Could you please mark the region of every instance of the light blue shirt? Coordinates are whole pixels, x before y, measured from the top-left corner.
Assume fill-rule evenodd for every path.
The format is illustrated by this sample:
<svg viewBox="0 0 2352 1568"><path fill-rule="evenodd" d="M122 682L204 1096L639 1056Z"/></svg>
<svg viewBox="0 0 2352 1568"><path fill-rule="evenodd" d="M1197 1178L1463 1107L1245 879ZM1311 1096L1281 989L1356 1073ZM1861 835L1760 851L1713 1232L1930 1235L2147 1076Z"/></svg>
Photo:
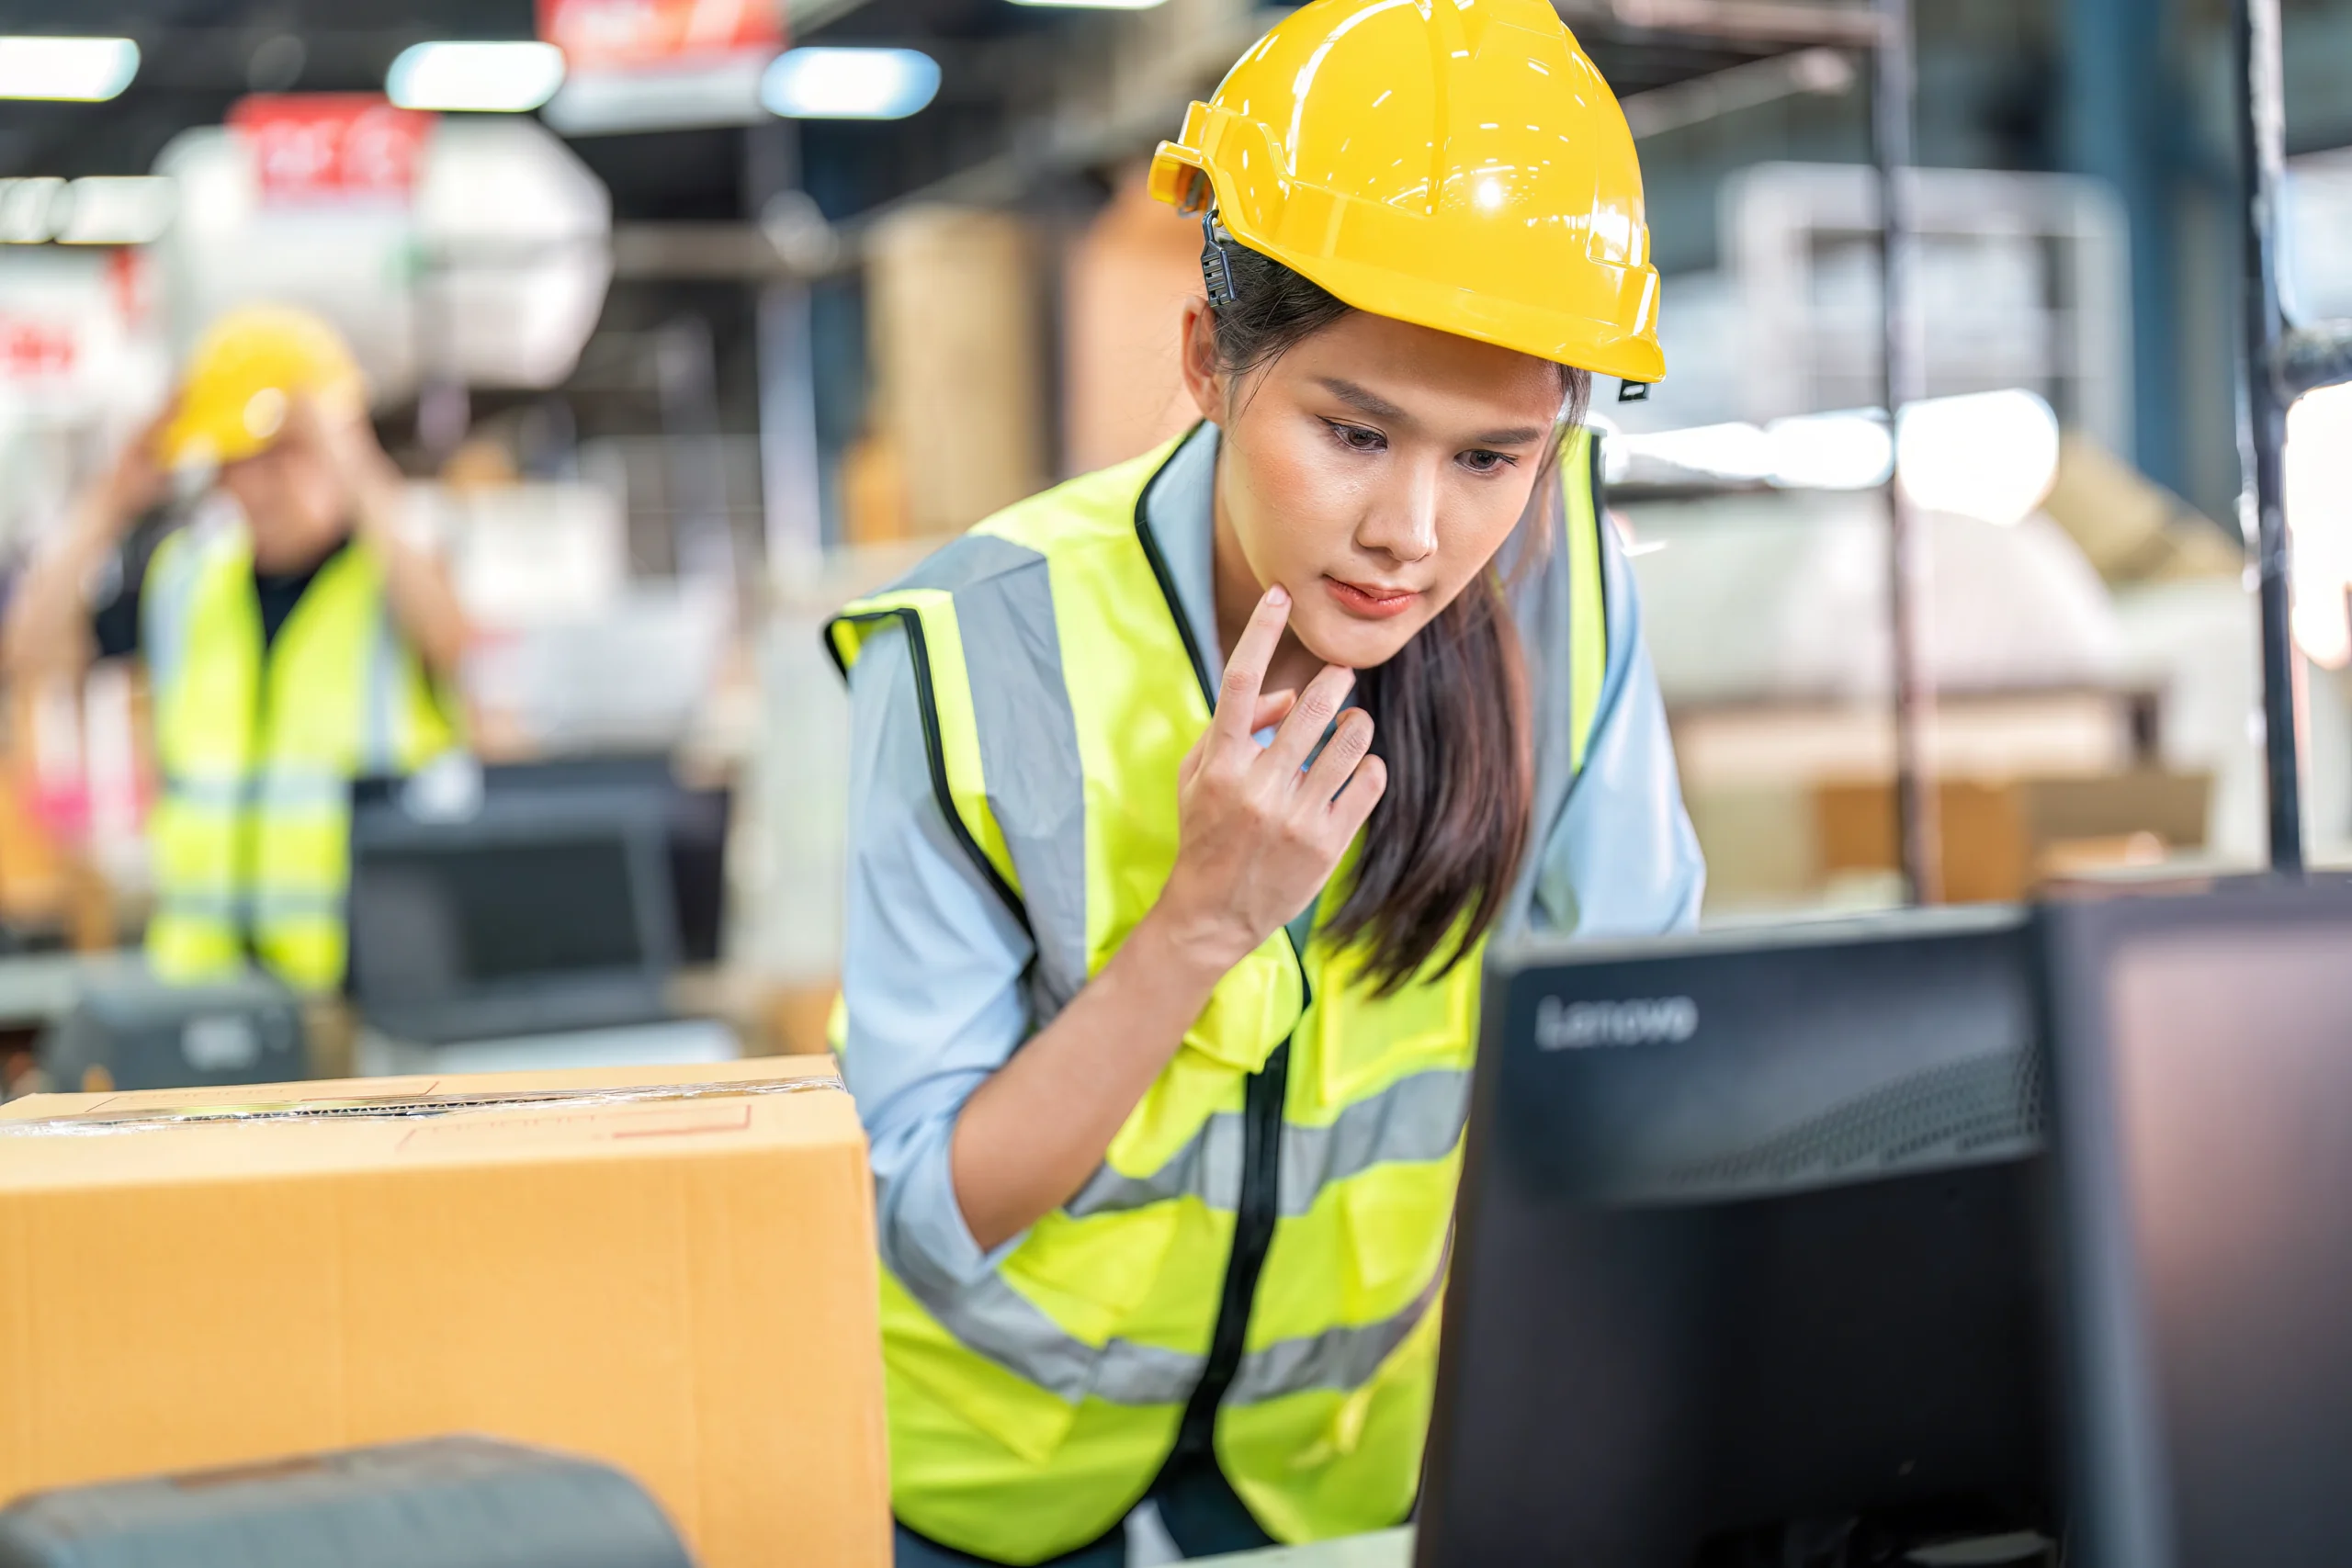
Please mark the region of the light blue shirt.
<svg viewBox="0 0 2352 1568"><path fill-rule="evenodd" d="M853 670L850 818L842 985L849 1022L843 1068L870 1139L882 1253L895 1274L947 1287L969 1283L1020 1243L1018 1236L985 1253L968 1232L953 1190L948 1151L955 1122L967 1098L1033 1032L1023 978L1035 954L1030 938L958 843L933 790L910 654L904 634L893 626L870 635ZM1536 927L1589 936L1650 935L1695 924L1703 886L1703 863L1683 806L1660 694L1642 637L1634 582L1611 528L1601 528L1609 635L1607 675L1585 763L1543 846L1532 890ZM1223 671L1214 616L1213 485L1216 446L1213 428L1182 448L1155 485L1148 521L1214 689Z"/></svg>

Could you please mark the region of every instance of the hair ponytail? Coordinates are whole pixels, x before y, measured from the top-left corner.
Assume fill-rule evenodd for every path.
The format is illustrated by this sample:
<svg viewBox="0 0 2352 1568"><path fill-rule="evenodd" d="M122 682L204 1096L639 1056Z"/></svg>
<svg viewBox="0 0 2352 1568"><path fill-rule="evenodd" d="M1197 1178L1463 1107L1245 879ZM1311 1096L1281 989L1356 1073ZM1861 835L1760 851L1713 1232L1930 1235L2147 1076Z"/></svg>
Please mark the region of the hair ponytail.
<svg viewBox="0 0 2352 1568"><path fill-rule="evenodd" d="M1479 572L1461 593L1385 664L1358 671L1357 698L1375 724L1372 750L1387 763L1387 791L1370 817L1347 892L1329 928L1340 941L1369 940L1368 971L1385 995L1437 964L1441 974L1460 961L1498 918L1515 885L1532 830L1533 777L1529 688L1517 629L1496 570ZM1204 267L1211 274L1217 360L1230 378L1255 371L1352 310L1311 279L1212 232ZM1546 454L1528 512L1538 531L1515 555L1521 569L1548 548L1546 488L1556 482L1555 458ZM1589 373L1563 366L1563 428L1581 420L1589 396Z"/></svg>

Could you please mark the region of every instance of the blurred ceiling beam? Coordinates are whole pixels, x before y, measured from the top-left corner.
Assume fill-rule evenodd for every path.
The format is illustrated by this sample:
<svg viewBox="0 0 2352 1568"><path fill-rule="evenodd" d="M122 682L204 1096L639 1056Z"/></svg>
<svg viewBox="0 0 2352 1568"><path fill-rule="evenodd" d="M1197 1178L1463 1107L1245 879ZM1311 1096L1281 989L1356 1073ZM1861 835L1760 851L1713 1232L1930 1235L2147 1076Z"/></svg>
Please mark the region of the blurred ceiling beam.
<svg viewBox="0 0 2352 1568"><path fill-rule="evenodd" d="M1570 8L1569 15L1598 16L1634 31L1687 35L1758 44L1788 46L1820 45L1856 49L1875 48L1881 35L1881 23L1873 10L1861 6L1796 0L1596 0Z"/></svg>
<svg viewBox="0 0 2352 1568"><path fill-rule="evenodd" d="M1740 64L1688 81L1630 95L1621 104L1634 138L1641 140L1792 96L1836 96L1853 89L1860 76L1850 56L1832 48L1815 47Z"/></svg>

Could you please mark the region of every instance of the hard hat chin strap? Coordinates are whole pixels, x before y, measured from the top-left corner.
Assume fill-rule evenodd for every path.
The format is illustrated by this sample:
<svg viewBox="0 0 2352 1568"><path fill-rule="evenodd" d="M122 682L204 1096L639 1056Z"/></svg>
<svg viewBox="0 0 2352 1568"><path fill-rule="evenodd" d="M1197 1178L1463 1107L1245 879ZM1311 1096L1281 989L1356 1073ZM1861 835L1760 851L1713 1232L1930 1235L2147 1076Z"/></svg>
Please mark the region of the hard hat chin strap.
<svg viewBox="0 0 2352 1568"><path fill-rule="evenodd" d="M1216 207L1212 205L1204 211L1201 221L1204 238L1201 264L1206 295L1213 309L1221 309L1236 301L1238 296L1228 248L1234 242L1219 222Z"/></svg>

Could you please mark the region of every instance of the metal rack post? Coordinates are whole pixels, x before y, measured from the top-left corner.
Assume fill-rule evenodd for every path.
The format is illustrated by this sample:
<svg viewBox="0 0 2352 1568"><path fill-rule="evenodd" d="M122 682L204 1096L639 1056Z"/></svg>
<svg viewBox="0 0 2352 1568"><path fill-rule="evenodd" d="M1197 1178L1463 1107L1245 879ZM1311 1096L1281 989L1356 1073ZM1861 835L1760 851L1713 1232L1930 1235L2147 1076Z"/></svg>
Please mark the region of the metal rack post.
<svg viewBox="0 0 2352 1568"><path fill-rule="evenodd" d="M2290 637L2290 547L2284 512L2285 415L2292 396L2284 373L2285 322L2278 280L2278 206L2285 162L2279 0L2233 0L2232 16L2238 96L2241 173L2244 194L2244 347L2240 436L2245 479L2240 518L2256 555L2259 612L2268 846L2273 871L2299 875L2306 864L2301 810L2301 761L2304 728L2302 673Z"/></svg>
<svg viewBox="0 0 2352 1568"><path fill-rule="evenodd" d="M1891 445L1897 444L1901 411L1925 394L1924 355L1917 308L1917 241L1913 206L1913 108L1915 84L1910 0L1873 0L1878 29L1872 56L1871 138L1881 208L1883 400ZM1899 862L1908 895L1914 903L1938 903L1941 897L1941 834L1929 742L1935 695L1924 649L1928 568L1927 543L1892 462L1885 489L1888 515L1888 580Z"/></svg>

